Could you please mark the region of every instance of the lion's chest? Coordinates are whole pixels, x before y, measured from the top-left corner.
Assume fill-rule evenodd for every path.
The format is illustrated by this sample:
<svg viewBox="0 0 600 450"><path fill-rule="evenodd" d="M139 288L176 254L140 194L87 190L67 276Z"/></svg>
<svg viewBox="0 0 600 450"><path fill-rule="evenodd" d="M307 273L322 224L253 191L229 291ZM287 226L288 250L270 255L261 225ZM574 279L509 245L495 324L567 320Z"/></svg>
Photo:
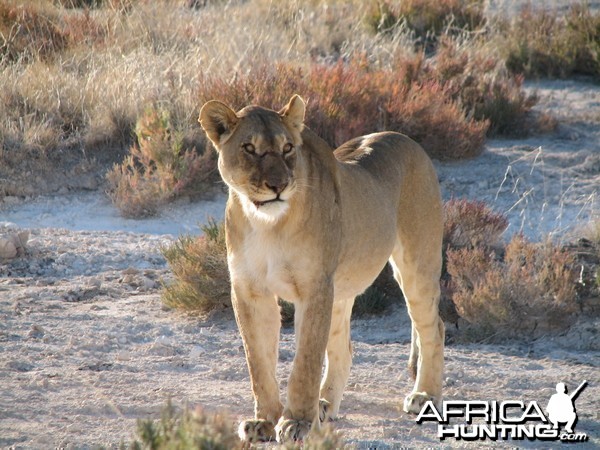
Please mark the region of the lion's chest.
<svg viewBox="0 0 600 450"><path fill-rule="evenodd" d="M230 261L231 269L235 274L235 278L247 285L250 292L261 293L265 295L274 295L291 302L296 302L301 298L302 282L301 274L305 258L297 256L292 243L281 237L275 237L258 232L247 235L242 248L238 253L233 261Z"/></svg>

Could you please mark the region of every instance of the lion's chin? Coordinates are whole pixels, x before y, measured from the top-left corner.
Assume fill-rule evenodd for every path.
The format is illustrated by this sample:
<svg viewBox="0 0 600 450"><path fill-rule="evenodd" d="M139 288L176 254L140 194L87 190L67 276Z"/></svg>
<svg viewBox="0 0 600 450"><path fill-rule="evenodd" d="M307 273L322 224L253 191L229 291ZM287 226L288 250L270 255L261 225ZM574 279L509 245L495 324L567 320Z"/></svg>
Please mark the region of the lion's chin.
<svg viewBox="0 0 600 450"><path fill-rule="evenodd" d="M270 223L274 223L284 216L289 207L289 203L287 201L279 199L274 201L261 202L253 201L245 197L242 202L243 209L247 217L252 220Z"/></svg>

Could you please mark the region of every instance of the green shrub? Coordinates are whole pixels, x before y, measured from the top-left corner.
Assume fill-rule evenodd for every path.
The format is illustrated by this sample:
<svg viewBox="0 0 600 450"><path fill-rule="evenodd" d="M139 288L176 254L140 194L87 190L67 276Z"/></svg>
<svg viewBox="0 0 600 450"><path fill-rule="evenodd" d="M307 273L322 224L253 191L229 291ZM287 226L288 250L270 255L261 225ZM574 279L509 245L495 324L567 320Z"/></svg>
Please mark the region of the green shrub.
<svg viewBox="0 0 600 450"><path fill-rule="evenodd" d="M379 288L375 286L371 286L363 293L356 297L352 312L352 318L359 318L371 315L377 315L382 313L394 303L397 301Z"/></svg>
<svg viewBox="0 0 600 450"><path fill-rule="evenodd" d="M352 319L359 318L371 315L379 315L386 311L392 304L403 304L403 294L398 284L393 275L391 264L387 264L369 288L363 293L356 297L352 312Z"/></svg>
<svg viewBox="0 0 600 450"><path fill-rule="evenodd" d="M188 409L178 413L169 401L162 411L160 420L139 420L137 428L137 438L127 446L131 450L149 449L154 450L228 450L251 448L246 444L242 443L237 435L235 426L232 419L226 415L219 413L211 414L198 407L192 410ZM319 431L312 432L303 442L290 442L280 445L274 444L274 448L284 450L334 450L347 448L340 433L336 432L331 424L324 424Z"/></svg>
<svg viewBox="0 0 600 450"><path fill-rule="evenodd" d="M204 235L199 237L187 236L180 237L173 245L162 249L163 254L173 272L175 279L172 284L163 287L162 300L167 306L202 313L207 313L213 310L227 308L231 306L229 273L227 263L227 256L224 225L212 221L206 226L202 227Z"/></svg>
<svg viewBox="0 0 600 450"><path fill-rule="evenodd" d="M121 164L116 164L107 175L109 186L109 195L124 217L139 218L156 214L164 203L173 198L183 195L198 195L207 190L210 177L215 171L216 166L214 153L207 151L200 155L195 148L186 148L182 133L174 129L167 112L150 107L138 121L136 128L137 143L130 148L130 153Z"/></svg>
<svg viewBox="0 0 600 450"><path fill-rule="evenodd" d="M160 421L156 422L150 419L138 421L137 432L137 439L128 446L132 450L150 449L155 450L190 450L194 449L207 450L226 450L243 449L242 444L235 430L233 422L223 414L208 414L199 407L193 410L186 409L185 411L177 413L169 400L162 412Z"/></svg>

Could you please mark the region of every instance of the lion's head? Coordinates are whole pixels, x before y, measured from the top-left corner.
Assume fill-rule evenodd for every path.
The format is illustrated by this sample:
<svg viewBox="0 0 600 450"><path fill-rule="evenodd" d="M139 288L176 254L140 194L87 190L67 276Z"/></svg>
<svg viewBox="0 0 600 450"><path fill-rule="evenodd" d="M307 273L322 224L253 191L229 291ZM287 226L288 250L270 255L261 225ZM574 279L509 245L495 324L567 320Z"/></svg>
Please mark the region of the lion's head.
<svg viewBox="0 0 600 450"><path fill-rule="evenodd" d="M226 105L218 101L209 101L201 108L199 122L219 153L218 167L223 180L238 194L246 214L265 220L275 221L288 210L289 201L299 187L296 178L296 170L300 156L298 150L302 144L301 134L305 110L304 101L296 94L283 109L279 112L256 106L249 106L236 113Z"/></svg>

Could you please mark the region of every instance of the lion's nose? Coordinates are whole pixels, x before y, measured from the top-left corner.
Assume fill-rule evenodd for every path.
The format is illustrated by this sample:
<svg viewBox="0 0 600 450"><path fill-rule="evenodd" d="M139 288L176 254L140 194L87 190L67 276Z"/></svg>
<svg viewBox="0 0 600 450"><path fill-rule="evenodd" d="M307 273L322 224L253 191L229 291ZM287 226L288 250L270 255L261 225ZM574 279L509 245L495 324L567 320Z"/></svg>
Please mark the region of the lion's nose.
<svg viewBox="0 0 600 450"><path fill-rule="evenodd" d="M265 183L266 187L271 190L275 193L279 195L280 193L284 191L288 184L288 182L286 181L282 181L280 182L271 183L267 182Z"/></svg>

